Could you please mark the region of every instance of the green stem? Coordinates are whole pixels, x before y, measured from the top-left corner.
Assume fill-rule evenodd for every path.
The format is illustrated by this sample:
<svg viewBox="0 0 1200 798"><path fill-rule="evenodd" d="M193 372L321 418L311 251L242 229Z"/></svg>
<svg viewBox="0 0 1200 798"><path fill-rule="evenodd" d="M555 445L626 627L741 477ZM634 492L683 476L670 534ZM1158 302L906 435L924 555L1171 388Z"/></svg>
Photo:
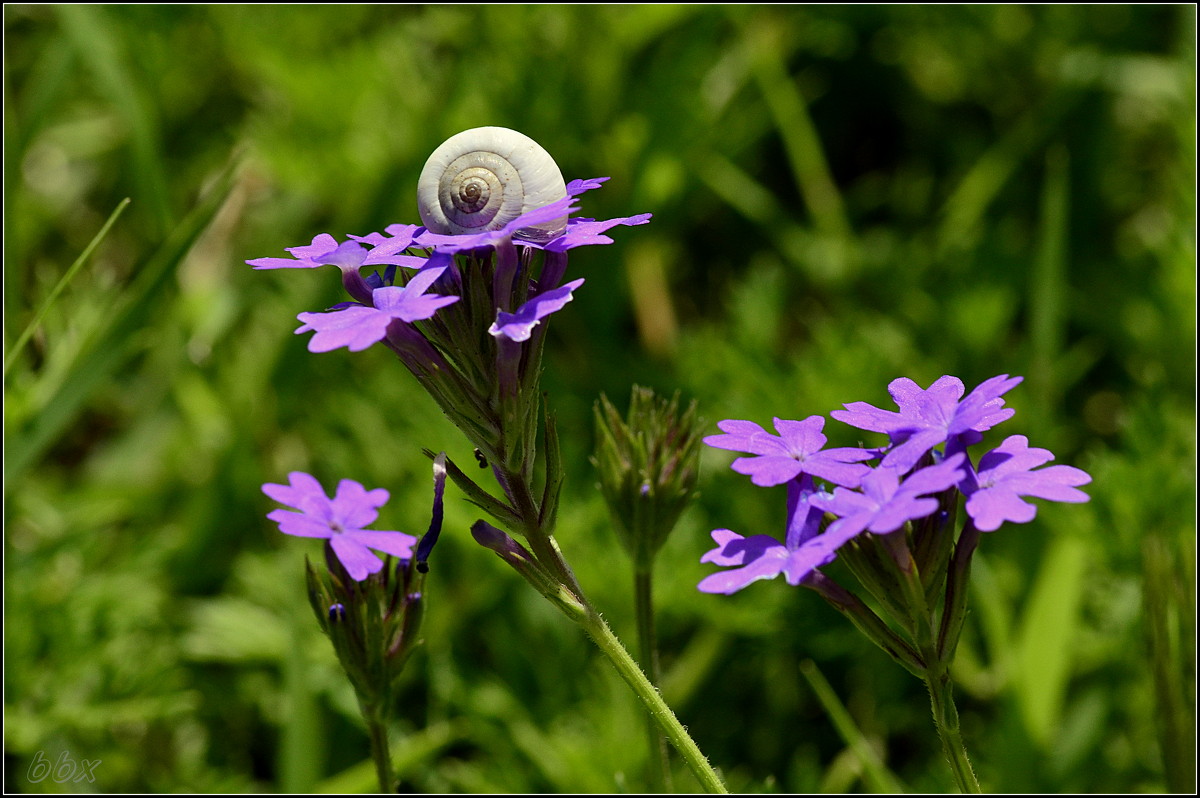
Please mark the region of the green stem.
<svg viewBox="0 0 1200 798"><path fill-rule="evenodd" d="M721 779L656 689L599 614L590 610L580 623L598 646L610 660L620 675L633 690L670 742L674 746L707 793L724 794L729 793Z"/></svg>
<svg viewBox="0 0 1200 798"><path fill-rule="evenodd" d="M922 676L929 690L934 721L946 758L960 791L967 793L980 793L981 789L969 761L962 738L958 715L952 696L952 684L949 673L949 655L945 659L939 651L940 634L935 636L934 608L929 605L919 570L902 534L894 533L880 538L892 555L905 596L912 624L918 654L927 666ZM962 555L969 563L969 555L974 546L974 540L969 539Z"/></svg>
<svg viewBox="0 0 1200 798"><path fill-rule="evenodd" d="M522 523L524 535L538 564L557 581L560 589L570 593L571 602L555 601L556 605L584 628L645 706L651 717L682 757L707 792L724 794L728 792L720 778L652 683L602 618L592 607L562 555L549 529L544 528L526 474L498 469L509 482L506 490ZM545 595L552 597L540 585L534 584ZM531 574L522 572L529 580Z"/></svg>
<svg viewBox="0 0 1200 798"><path fill-rule="evenodd" d="M940 666L937 672L928 673L925 679L930 695L934 720L948 763L961 793L981 794L981 788L971 766L963 741L959 724L959 718L952 696L952 683L944 666Z"/></svg>
<svg viewBox="0 0 1200 798"><path fill-rule="evenodd" d="M653 686L657 689L661 683L661 675L654 619L652 584L652 569L634 571L635 595L635 612L637 620L639 648L643 665ZM660 733L653 718L647 717L647 730L650 758L656 785L663 792L673 792L669 755L666 738Z"/></svg>
<svg viewBox="0 0 1200 798"><path fill-rule="evenodd" d="M945 601L938 638L938 658L948 662L953 660L959 638L966 614L967 586L972 556L979 542L980 534L969 517L960 535L951 559L946 580Z"/></svg>
<svg viewBox="0 0 1200 798"><path fill-rule="evenodd" d="M374 713L367 711L364 715L367 725L371 750L380 787L380 792L390 794L396 792L396 785L391 763L387 735L386 723Z"/></svg>
<svg viewBox="0 0 1200 798"><path fill-rule="evenodd" d="M524 536L539 563L556 577L560 583L576 596L582 603L588 604L573 572L562 556L551 530L543 528L538 507L528 482L523 474L502 470L502 474L508 484L506 492L511 498L518 516L522 521Z"/></svg>

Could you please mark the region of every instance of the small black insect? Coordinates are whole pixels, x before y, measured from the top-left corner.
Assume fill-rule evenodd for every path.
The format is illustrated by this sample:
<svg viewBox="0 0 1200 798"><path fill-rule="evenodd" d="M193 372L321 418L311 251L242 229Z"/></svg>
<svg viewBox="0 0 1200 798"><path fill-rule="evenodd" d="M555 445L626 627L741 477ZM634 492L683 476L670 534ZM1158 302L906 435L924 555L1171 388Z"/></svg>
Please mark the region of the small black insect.
<svg viewBox="0 0 1200 798"><path fill-rule="evenodd" d="M475 448L473 452L475 458L478 463L480 468L485 468L488 466L488 462L486 458L482 452L479 448Z"/></svg>

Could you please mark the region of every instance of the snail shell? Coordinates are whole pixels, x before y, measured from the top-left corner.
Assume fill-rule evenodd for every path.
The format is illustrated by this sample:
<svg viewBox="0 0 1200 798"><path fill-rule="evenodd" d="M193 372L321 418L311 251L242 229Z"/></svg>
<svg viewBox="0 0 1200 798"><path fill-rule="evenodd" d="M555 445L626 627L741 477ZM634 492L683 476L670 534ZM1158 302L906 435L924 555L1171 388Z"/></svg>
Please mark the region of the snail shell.
<svg viewBox="0 0 1200 798"><path fill-rule="evenodd" d="M480 127L461 132L451 137L436 149L426 162L418 182L418 206L422 222L431 232L453 235L499 229L524 213L566 197L565 182L554 159L534 140L516 131L501 127ZM565 230L567 219L565 215L561 219L517 230L516 237L542 242L555 238Z"/></svg>

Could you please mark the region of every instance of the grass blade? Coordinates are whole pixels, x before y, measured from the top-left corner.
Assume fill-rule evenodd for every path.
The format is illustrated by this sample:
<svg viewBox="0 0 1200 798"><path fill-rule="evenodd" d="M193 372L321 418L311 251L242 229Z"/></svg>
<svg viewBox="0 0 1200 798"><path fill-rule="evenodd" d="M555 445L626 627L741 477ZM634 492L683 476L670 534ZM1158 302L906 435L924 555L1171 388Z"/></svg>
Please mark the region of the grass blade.
<svg viewBox="0 0 1200 798"><path fill-rule="evenodd" d="M5 449L4 478L6 492L28 466L34 463L73 420L93 393L127 358L138 331L145 328L152 313L159 307L169 279L200 236L208 227L231 190L232 165L227 168L214 189L174 230L162 245L136 270L137 278L122 291L122 298L112 315L113 321L93 334L92 343L83 350L70 374L30 427L11 436Z"/></svg>
<svg viewBox="0 0 1200 798"><path fill-rule="evenodd" d="M17 356L31 337L54 302L107 234L116 221L131 202L130 198L125 198L117 206L99 231L54 287L30 322L13 345L5 358L3 373L5 377Z"/></svg>
<svg viewBox="0 0 1200 798"><path fill-rule="evenodd" d="M886 766L839 699L833 689L812 660L805 660L800 665L801 672L813 690L843 740L854 752L862 764L864 779L874 792L886 794L900 794L906 791L898 779Z"/></svg>

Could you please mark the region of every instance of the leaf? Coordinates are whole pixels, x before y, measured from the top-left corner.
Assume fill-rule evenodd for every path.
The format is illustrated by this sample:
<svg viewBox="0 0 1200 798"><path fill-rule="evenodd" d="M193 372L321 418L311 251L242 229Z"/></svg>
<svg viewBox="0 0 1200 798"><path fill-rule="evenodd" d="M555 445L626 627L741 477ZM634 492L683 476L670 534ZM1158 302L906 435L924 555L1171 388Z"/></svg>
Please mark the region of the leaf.
<svg viewBox="0 0 1200 798"><path fill-rule="evenodd" d="M1019 626L1016 638L1013 680L1017 703L1031 739L1043 746L1052 744L1054 734L1061 720L1067 683L1071 673L1076 635L1080 623L1079 612L1088 563L1087 547L1075 537L1064 537L1055 541L1044 558L1042 567Z"/></svg>

